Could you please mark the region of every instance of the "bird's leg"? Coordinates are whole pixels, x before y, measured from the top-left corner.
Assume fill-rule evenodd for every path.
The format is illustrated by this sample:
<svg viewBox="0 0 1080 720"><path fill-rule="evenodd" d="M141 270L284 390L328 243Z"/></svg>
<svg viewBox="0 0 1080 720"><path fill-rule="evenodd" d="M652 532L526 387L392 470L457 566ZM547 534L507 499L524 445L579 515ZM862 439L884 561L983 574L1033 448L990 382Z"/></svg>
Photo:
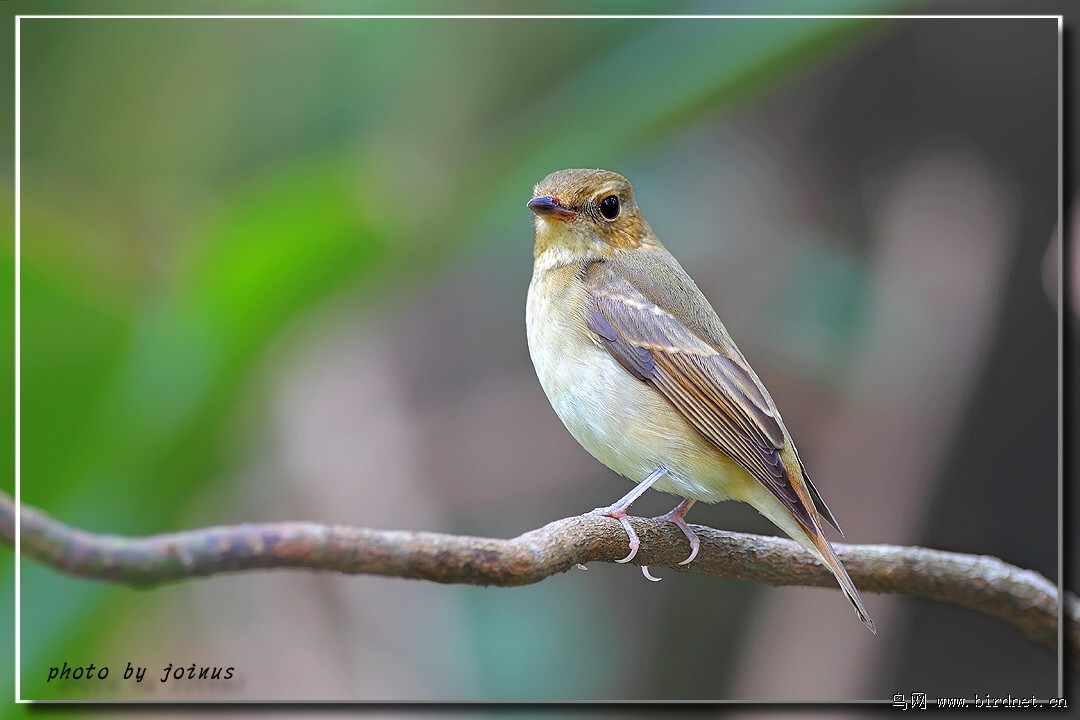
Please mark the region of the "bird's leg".
<svg viewBox="0 0 1080 720"><path fill-rule="evenodd" d="M630 562L637 553L640 545L640 540L636 532L632 527L628 519L627 510L631 504L643 494L658 480L667 472L667 468L660 466L646 478L635 486L631 491L615 503L606 507L596 508L589 513L613 518L619 520L628 536L630 552L627 556L615 562L622 563Z"/></svg>
<svg viewBox="0 0 1080 720"><path fill-rule="evenodd" d="M682 531L689 541L691 549L690 555L678 564L682 565L686 565L693 561L699 552L700 546L700 541L698 537L690 528L684 519L686 514L696 501L688 498L666 514L652 518L656 520L671 522L676 525Z"/></svg>

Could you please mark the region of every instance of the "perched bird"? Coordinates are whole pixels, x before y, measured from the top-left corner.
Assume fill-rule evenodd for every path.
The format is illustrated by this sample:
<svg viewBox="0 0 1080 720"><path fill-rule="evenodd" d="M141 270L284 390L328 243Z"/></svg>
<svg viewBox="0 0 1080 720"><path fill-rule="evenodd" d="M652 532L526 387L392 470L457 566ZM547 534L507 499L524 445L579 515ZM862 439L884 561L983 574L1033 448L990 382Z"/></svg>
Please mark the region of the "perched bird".
<svg viewBox="0 0 1080 720"><path fill-rule="evenodd" d="M573 437L599 461L638 485L615 504L592 511L620 520L628 535L630 552L621 562L632 560L641 542L627 519L627 507L650 487L685 499L662 519L678 525L691 543L690 563L697 554L700 542L683 518L695 501L714 502L732 499L750 504L827 566L867 627L875 631L858 591L821 530L825 520L841 531L808 475L771 396L735 344L708 301L642 217L631 184L621 175L603 170L572 169L555 172L536 185L527 206L535 215L534 270L528 294L526 318L529 351L541 384L554 409Z"/></svg>

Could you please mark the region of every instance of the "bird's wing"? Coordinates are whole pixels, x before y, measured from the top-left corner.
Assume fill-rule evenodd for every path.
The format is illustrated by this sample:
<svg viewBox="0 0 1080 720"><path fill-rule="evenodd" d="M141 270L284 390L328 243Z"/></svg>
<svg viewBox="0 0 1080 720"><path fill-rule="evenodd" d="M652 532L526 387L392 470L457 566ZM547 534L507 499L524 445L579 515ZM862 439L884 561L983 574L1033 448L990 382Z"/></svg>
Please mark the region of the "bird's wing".
<svg viewBox="0 0 1080 720"><path fill-rule="evenodd" d="M600 268L590 268L582 275L591 298L586 314L586 324L613 358L639 379L653 386L707 439L763 484L791 513L810 534L820 533L811 514L812 500L799 494L780 455L786 443L785 433L759 385L735 347L727 338L701 338L670 312L646 296L624 277L616 277Z"/></svg>

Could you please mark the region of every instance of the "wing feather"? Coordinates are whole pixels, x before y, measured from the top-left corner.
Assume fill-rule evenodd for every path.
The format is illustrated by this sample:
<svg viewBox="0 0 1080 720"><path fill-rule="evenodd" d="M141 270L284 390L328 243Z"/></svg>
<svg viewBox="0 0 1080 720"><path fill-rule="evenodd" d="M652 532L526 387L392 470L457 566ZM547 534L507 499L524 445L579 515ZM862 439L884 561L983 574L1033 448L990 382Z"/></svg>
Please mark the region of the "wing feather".
<svg viewBox="0 0 1080 720"><path fill-rule="evenodd" d="M763 391L736 349L708 342L690 330L671 313L650 300L627 281L605 277L603 283L595 282L597 273L587 273L585 279L593 300L586 317L586 324L615 359L637 378L652 385L711 443L726 454L765 486L808 531L817 525L792 482L781 455L787 441L784 430L772 411Z"/></svg>

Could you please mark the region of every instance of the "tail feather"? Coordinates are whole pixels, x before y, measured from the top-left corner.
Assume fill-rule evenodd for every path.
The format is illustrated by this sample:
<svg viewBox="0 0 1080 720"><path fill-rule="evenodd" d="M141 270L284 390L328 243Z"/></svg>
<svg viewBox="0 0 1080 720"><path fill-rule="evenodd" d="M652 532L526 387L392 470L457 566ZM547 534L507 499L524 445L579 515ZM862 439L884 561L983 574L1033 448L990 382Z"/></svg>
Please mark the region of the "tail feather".
<svg viewBox="0 0 1080 720"><path fill-rule="evenodd" d="M876 628L865 607L858 591L843 565L835 553L831 545L819 529L816 534L812 533L807 533L808 538L826 566L830 569L837 581L842 591L854 607L860 619L872 633L876 634Z"/></svg>
<svg viewBox="0 0 1080 720"><path fill-rule="evenodd" d="M815 555L832 572L842 591L854 607L858 616L870 631L876 634L876 629L856 587L821 530L821 520L814 519L809 527L804 525L759 482L748 483L743 488L739 498L750 504L809 552Z"/></svg>

